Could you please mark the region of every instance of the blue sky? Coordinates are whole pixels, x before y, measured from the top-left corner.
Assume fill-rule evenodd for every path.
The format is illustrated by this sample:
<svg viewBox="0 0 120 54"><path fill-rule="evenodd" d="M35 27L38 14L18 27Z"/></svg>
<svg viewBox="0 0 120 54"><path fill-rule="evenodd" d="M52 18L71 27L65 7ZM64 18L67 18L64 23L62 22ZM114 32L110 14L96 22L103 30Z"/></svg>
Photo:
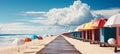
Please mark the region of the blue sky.
<svg viewBox="0 0 120 54"><path fill-rule="evenodd" d="M17 21L17 19L24 18L30 18L32 17L21 16L20 14L25 11L49 11L49 9L56 8L61 8L66 7L72 4L74 0L66 1L68 0L61 0L63 1L59 0L50 0L52 1L48 0L0 0L0 8L1 6L0 11L0 18L1 20L0 21L3 22L7 22L12 21L10 22L15 21ZM8 19L10 20L5 20Z"/></svg>
<svg viewBox="0 0 120 54"><path fill-rule="evenodd" d="M105 18L109 18L112 15L118 13L120 10L120 6L119 4L120 0L88 0L0 0L0 21L1 33L22 33L20 30L26 31L24 33L27 31L32 31L27 33L39 33L41 32L50 34L53 33L60 33L68 30L72 28L74 28L79 25L90 21L95 19L96 17L97 19L102 16L100 15L107 17ZM46 30L40 30L38 31L36 30L41 28L42 29L46 29L53 28L50 30L54 29L54 31L53 32L49 32ZM28 27L30 28L34 28L32 29L23 29ZM43 27L46 26L46 28ZM111 14L109 13L112 12ZM13 29L8 29L11 28ZM107 13L109 14L106 14ZM52 26L54 27L51 27ZM37 29L34 29L35 28ZM59 30L60 29L62 30Z"/></svg>
<svg viewBox="0 0 120 54"><path fill-rule="evenodd" d="M85 3L86 3L92 7L90 8L96 10L105 9L116 8L120 8L120 3L119 5L120 1L120 0L80 0Z"/></svg>
<svg viewBox="0 0 120 54"><path fill-rule="evenodd" d="M1 6L0 11L0 22L4 22L5 23L11 21L9 22L18 21L18 19L23 18L27 18L25 19L29 18L33 18L31 17L21 16L20 14L25 11L48 11L53 8L60 8L69 7L67 6L72 5L75 0L68 0L70 1L66 0L50 0L52 1L48 0L0 0L0 8ZM95 10L106 9L115 8L119 8L120 6L119 4L120 0L108 0L110 1L106 0L80 0L84 3L86 3L91 6L91 9ZM9 20L6 20L7 19Z"/></svg>

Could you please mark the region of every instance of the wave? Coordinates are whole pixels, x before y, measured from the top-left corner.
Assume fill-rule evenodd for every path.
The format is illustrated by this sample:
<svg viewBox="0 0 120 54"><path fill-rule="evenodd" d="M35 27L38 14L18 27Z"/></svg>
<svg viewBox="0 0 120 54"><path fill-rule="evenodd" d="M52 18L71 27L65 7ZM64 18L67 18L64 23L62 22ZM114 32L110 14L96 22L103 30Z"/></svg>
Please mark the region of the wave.
<svg viewBox="0 0 120 54"><path fill-rule="evenodd" d="M4 46L2 45L6 46L9 45L16 39L22 39L26 37L30 37L32 35L28 34L30 35L26 34L0 34L0 46Z"/></svg>
<svg viewBox="0 0 120 54"><path fill-rule="evenodd" d="M31 34L0 34L0 36L11 36L22 35L33 35Z"/></svg>

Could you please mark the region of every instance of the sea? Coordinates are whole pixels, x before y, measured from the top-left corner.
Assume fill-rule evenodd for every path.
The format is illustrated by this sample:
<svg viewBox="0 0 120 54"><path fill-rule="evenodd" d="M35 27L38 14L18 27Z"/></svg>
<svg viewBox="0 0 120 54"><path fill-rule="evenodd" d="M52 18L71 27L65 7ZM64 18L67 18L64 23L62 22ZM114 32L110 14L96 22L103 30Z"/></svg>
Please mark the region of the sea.
<svg viewBox="0 0 120 54"><path fill-rule="evenodd" d="M29 37L33 34L0 34L0 46L11 46L12 44L11 43L16 39L22 39L26 37Z"/></svg>

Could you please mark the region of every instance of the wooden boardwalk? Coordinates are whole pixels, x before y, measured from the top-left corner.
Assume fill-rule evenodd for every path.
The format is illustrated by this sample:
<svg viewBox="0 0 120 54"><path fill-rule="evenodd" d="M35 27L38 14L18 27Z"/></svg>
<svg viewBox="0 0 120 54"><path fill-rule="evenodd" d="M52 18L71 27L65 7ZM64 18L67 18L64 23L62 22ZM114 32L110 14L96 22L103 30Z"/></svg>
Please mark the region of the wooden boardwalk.
<svg viewBox="0 0 120 54"><path fill-rule="evenodd" d="M36 53L37 54L83 54L81 53L77 50L75 49L73 45L72 45L67 41L63 38L65 37L60 36L58 37L50 43L48 45L47 44L45 48Z"/></svg>

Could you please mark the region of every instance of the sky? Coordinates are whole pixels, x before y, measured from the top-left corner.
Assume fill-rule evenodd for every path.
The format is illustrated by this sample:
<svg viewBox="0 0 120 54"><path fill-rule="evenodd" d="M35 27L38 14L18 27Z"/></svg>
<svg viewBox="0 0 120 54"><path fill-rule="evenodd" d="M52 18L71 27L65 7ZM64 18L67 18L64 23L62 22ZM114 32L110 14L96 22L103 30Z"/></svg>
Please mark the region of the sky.
<svg viewBox="0 0 120 54"><path fill-rule="evenodd" d="M73 30L78 26L85 23L95 20L96 20L102 17L109 18L111 16L120 12L120 6L119 4L120 0L87 0L0 0L0 33L3 34L3 33L6 34L10 33L11 34L38 34L42 35L47 34L60 34L67 31L72 30Z"/></svg>

